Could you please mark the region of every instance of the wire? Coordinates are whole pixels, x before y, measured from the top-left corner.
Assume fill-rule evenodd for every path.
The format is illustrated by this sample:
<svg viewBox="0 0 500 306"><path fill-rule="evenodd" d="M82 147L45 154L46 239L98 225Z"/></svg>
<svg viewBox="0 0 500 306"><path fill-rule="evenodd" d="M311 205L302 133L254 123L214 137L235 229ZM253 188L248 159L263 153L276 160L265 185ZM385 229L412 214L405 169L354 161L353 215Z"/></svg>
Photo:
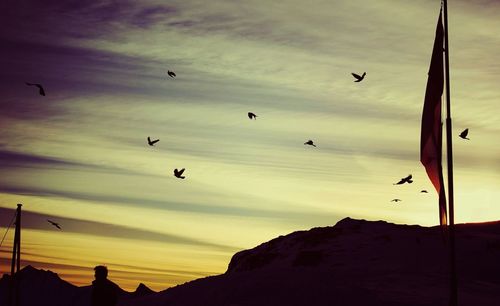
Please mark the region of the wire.
<svg viewBox="0 0 500 306"><path fill-rule="evenodd" d="M17 210L14 214L14 215L8 227L7 228L7 229L0 243L0 248L1 246L2 245L5 238L8 232L8 231L13 223L14 220L17 214Z"/></svg>

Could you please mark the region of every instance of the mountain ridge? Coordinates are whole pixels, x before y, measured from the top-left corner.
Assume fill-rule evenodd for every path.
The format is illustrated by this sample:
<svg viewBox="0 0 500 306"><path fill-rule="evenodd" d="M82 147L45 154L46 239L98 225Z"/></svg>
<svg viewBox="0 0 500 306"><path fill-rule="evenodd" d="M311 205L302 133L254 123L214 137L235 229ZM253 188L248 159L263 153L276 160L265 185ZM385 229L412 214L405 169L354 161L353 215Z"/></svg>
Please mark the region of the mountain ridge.
<svg viewBox="0 0 500 306"><path fill-rule="evenodd" d="M370 221L346 218L331 226L298 231L272 239L253 248L238 252L232 257L225 273L196 280L162 291L141 301L148 305L229 305L378 305L382 306L444 305L448 303L449 274L448 249L444 233L440 226L425 227L418 225L395 224L384 221ZM460 305L496 305L500 297L500 267L495 264L500 252L500 221L482 223L468 223L456 225L457 245L457 260L459 275ZM131 303L123 305L141 305Z"/></svg>
<svg viewBox="0 0 500 306"><path fill-rule="evenodd" d="M34 305L32 306L49 305L53 306L62 305L85 306L90 305L91 285L81 286L77 286L60 278L58 274L49 270L37 269L31 265L27 265L20 270L16 275L17 280L21 283L20 302L20 306L25 306ZM134 292L127 292L118 286L119 290L118 294L121 300L133 299L146 296L155 292L144 284L140 283ZM0 280L0 306L8 306L9 286L12 279L10 275L4 274Z"/></svg>
<svg viewBox="0 0 500 306"><path fill-rule="evenodd" d="M141 283L135 291L119 301L120 306L175 306L202 305L206 306L301 305L355 305L390 306L447 305L449 281L448 249L442 229L438 226L429 227L397 224L381 221L370 221L346 218L333 225L297 231L272 239L253 248L235 253L231 259L225 273L198 279L155 293ZM456 225L457 245L457 260L459 279L459 297L461 306L471 305L496 306L500 296L500 266L496 263L500 253L500 220L486 223L469 223ZM58 278L57 274L51 272L52 278ZM70 305L86 305L82 302ZM49 305L68 305L54 303Z"/></svg>

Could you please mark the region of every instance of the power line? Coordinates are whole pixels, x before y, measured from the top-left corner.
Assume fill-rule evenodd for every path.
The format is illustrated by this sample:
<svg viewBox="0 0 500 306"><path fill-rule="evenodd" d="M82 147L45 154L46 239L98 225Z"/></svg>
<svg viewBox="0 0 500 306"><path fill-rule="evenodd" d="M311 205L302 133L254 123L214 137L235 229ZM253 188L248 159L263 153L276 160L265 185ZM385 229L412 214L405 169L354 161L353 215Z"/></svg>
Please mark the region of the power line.
<svg viewBox="0 0 500 306"><path fill-rule="evenodd" d="M14 215L8 227L7 228L7 229L0 243L0 248L1 246L2 245L5 238L8 232L8 231L13 223L14 220L16 216L17 212L17 210L14 214Z"/></svg>

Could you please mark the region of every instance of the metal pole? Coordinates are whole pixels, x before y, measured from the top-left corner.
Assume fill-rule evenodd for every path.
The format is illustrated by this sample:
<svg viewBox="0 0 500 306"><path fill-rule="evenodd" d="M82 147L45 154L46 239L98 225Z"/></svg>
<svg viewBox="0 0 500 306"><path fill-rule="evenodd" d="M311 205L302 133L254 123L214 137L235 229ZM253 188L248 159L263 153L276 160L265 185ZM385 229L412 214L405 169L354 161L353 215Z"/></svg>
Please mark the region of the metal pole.
<svg viewBox="0 0 500 306"><path fill-rule="evenodd" d="M449 218L450 258L450 306L458 306L458 288L457 279L456 262L455 239L454 208L453 168L452 133L451 105L450 100L449 53L448 26L447 0L443 1L445 37L445 69L446 91L446 108L447 112L446 119L447 159L448 181Z"/></svg>
<svg viewBox="0 0 500 306"><path fill-rule="evenodd" d="M18 208L19 212L17 216L16 227L17 247L17 266L16 273L19 272L20 268L21 254L21 210L22 204L18 204Z"/></svg>
<svg viewBox="0 0 500 306"><path fill-rule="evenodd" d="M22 204L17 204L16 217L15 226L16 224L13 245L12 257L11 266L11 276L13 276L16 272L20 270L19 269L20 262L18 258L20 257L19 255L20 249L19 245L20 239L20 226L21 210ZM16 270L16 264L17 266L17 271Z"/></svg>
<svg viewBox="0 0 500 306"><path fill-rule="evenodd" d="M17 277L17 273L20 269L20 246L21 224L21 210L22 204L17 204L16 217L15 225L16 225L14 238L13 245L13 250L11 266L10 292L9 297L9 305L19 305L19 289L18 287L19 283Z"/></svg>

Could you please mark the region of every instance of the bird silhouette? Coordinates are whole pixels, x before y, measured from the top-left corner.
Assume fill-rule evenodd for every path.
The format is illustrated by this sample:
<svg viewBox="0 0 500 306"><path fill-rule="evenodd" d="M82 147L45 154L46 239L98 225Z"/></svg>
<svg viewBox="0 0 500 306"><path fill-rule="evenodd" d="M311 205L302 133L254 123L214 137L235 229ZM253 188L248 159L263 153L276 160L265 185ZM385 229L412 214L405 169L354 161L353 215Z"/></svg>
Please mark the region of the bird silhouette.
<svg viewBox="0 0 500 306"><path fill-rule="evenodd" d="M41 84L31 83L25 82L26 85L31 86L35 86L39 88L39 94L43 96L45 96L45 92L44 89Z"/></svg>
<svg viewBox="0 0 500 306"><path fill-rule="evenodd" d="M393 185L400 185L406 183L412 184L411 183L413 182L412 177L412 176L410 173L407 177L403 178L398 182Z"/></svg>
<svg viewBox="0 0 500 306"><path fill-rule="evenodd" d="M59 224L48 219L47 220L50 224L54 226L60 230L61 230L61 228Z"/></svg>
<svg viewBox="0 0 500 306"><path fill-rule="evenodd" d="M316 147L316 146L312 140L308 140L308 141L303 144L306 145L310 145Z"/></svg>
<svg viewBox="0 0 500 306"><path fill-rule="evenodd" d="M392 202L399 202L403 200L397 198L392 200L390 201Z"/></svg>
<svg viewBox="0 0 500 306"><path fill-rule="evenodd" d="M256 120L257 115L256 115L253 113L252 112L248 112L248 115L249 119L255 119Z"/></svg>
<svg viewBox="0 0 500 306"><path fill-rule="evenodd" d="M182 176L182 175L185 170L185 168L183 168L180 170L179 171L176 167L176 169L174 169L174 176L178 178L183 179L186 177L184 176Z"/></svg>
<svg viewBox="0 0 500 306"><path fill-rule="evenodd" d="M148 135L147 141L148 139L148 143L150 146L154 146L154 144L158 142L160 139L157 139L152 141Z"/></svg>
<svg viewBox="0 0 500 306"><path fill-rule="evenodd" d="M168 70L168 74L171 78L175 78L176 76L176 74L172 71Z"/></svg>
<svg viewBox="0 0 500 306"><path fill-rule="evenodd" d="M355 73L352 73L353 77L357 79L353 82L361 82L364 78L366 74L366 72L364 72L362 76L359 75Z"/></svg>
<svg viewBox="0 0 500 306"><path fill-rule="evenodd" d="M428 193L428 191L426 190L422 190L419 192L424 193Z"/></svg>
<svg viewBox="0 0 500 306"><path fill-rule="evenodd" d="M470 129L466 128L465 130L460 133L459 137L461 137L463 139L470 140L468 137L467 139L468 131Z"/></svg>

